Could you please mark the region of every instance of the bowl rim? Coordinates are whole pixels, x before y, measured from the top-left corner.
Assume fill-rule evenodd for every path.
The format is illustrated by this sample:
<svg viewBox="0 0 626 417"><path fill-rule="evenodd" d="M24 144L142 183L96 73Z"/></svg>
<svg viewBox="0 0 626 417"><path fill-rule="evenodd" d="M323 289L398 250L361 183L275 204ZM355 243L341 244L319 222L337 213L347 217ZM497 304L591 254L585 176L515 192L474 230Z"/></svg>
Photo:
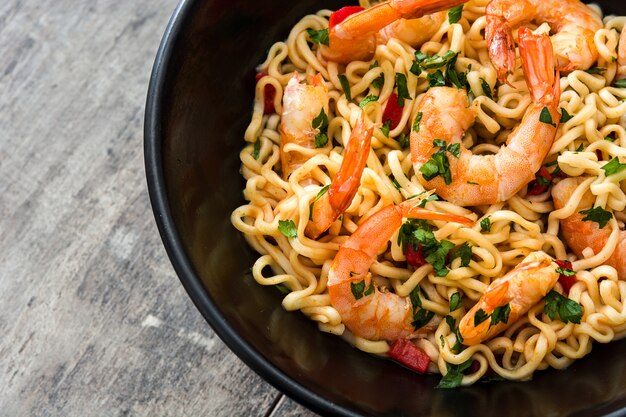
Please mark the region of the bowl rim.
<svg viewBox="0 0 626 417"><path fill-rule="evenodd" d="M162 37L153 65L147 93L144 122L144 161L149 197L159 233L167 254L178 277L193 303L218 336L246 365L281 392L312 410L321 414L357 417L361 415L334 403L300 384L266 359L229 325L227 320L208 293L196 272L182 244L174 222L167 196L166 184L163 168L163 157L162 148L164 137L162 120L165 107L165 98L164 89L167 83L169 66L177 43L181 38L181 33L194 10L197 0L181 0L175 8Z"/></svg>

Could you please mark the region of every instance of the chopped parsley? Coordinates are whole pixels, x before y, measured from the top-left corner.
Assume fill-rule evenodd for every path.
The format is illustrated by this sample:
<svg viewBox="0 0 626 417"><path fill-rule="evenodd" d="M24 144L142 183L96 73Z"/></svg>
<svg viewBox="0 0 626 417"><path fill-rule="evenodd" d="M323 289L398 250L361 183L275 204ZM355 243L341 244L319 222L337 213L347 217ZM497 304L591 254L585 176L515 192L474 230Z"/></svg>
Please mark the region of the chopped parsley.
<svg viewBox="0 0 626 417"><path fill-rule="evenodd" d="M317 30L311 29L307 29L307 33L312 42L316 44L322 44L327 46L329 45L329 41L328 30L326 27L325 29Z"/></svg>
<svg viewBox="0 0 626 417"><path fill-rule="evenodd" d="M424 179L429 181L438 176L441 176L446 184L450 184L452 182L452 178L449 164L449 160L446 154L446 150L458 158L460 154L460 144L452 144L446 147L446 141L439 139L435 139L432 146L440 148L436 152L432 154L430 159L420 167L419 171L421 172Z"/></svg>
<svg viewBox="0 0 626 417"><path fill-rule="evenodd" d="M405 75L401 73L396 73L396 83L398 94L398 104L403 108L405 99L412 100L412 98L409 93L407 85L407 79Z"/></svg>
<svg viewBox="0 0 626 417"><path fill-rule="evenodd" d="M605 72L606 72L607 69L606 68L594 67L595 68L590 68L584 71L587 73L590 74L601 74Z"/></svg>
<svg viewBox="0 0 626 417"><path fill-rule="evenodd" d="M503 306L499 306L494 309L491 315L491 321L489 327L497 325L499 323L507 323L511 309L509 303Z"/></svg>
<svg viewBox="0 0 626 417"><path fill-rule="evenodd" d="M575 116L570 115L565 108L561 108L561 110L560 123L564 123L568 121Z"/></svg>
<svg viewBox="0 0 626 417"><path fill-rule="evenodd" d="M463 378L463 373L471 366L473 362L472 357L466 361L458 365L454 365L446 362L447 374L443 376L436 388L443 388L447 389L456 388L460 386Z"/></svg>
<svg viewBox="0 0 626 417"><path fill-rule="evenodd" d="M551 320L555 320L558 314L562 322L566 323L571 322L576 324L580 324L581 318L583 313L583 309L581 305L573 300L570 299L553 290L551 290L545 298L544 312Z"/></svg>
<svg viewBox="0 0 626 417"><path fill-rule="evenodd" d="M489 318L489 315L481 308L475 313L474 320L474 326L477 326L485 321Z"/></svg>
<svg viewBox="0 0 626 417"><path fill-rule="evenodd" d="M472 252L471 247L469 243L465 242L458 248L456 250L452 255L451 260L457 258L461 258L461 266L464 267L468 266L471 260Z"/></svg>
<svg viewBox="0 0 626 417"><path fill-rule="evenodd" d="M380 129L383 134L385 137L389 137L391 121L390 119L386 121Z"/></svg>
<svg viewBox="0 0 626 417"><path fill-rule="evenodd" d="M278 228L279 232L288 238L293 238L297 237L297 228L294 222L295 221L288 219L290 220L279 220L278 223Z"/></svg>
<svg viewBox="0 0 626 417"><path fill-rule="evenodd" d="M436 70L436 71L427 75L427 80L429 84L430 87L446 86L446 82L443 74L440 70Z"/></svg>
<svg viewBox="0 0 626 417"><path fill-rule="evenodd" d="M260 155L260 151L261 145L260 138L257 138L257 139L254 144L253 149L252 155L255 160L258 160Z"/></svg>
<svg viewBox="0 0 626 417"><path fill-rule="evenodd" d="M486 97L493 100L493 96L491 88L487 81L483 78L481 76L480 80L481 86L484 93Z"/></svg>
<svg viewBox="0 0 626 417"><path fill-rule="evenodd" d="M414 248L421 247L426 261L433 266L436 275L441 277L447 275L449 270L446 266L446 262L448 254L455 245L451 242L446 240L438 241L435 237L431 227L425 220L409 219L401 226L398 237L398 243L403 249L405 254L409 244Z"/></svg>
<svg viewBox="0 0 626 417"><path fill-rule="evenodd" d="M426 309L422 308L422 303L420 295L422 289L417 285L409 295L409 296L413 310L413 320L412 324L415 329L416 330L426 325L434 317L435 313Z"/></svg>
<svg viewBox="0 0 626 417"><path fill-rule="evenodd" d="M576 274L576 272L569 268L559 266L558 268L557 266L556 272L564 276L572 276Z"/></svg>
<svg viewBox="0 0 626 417"><path fill-rule="evenodd" d="M379 98L378 96L372 95L368 95L359 103L359 107L363 108L368 104L371 102L374 102L378 100Z"/></svg>
<svg viewBox="0 0 626 417"><path fill-rule="evenodd" d="M455 352L460 352L464 349L463 342L463 338L460 333L459 327L456 327L456 320L452 316L448 315L445 318L446 322L449 327L450 331L454 333L456 337L456 341L455 345L450 349Z"/></svg>
<svg viewBox="0 0 626 417"><path fill-rule="evenodd" d="M436 201L440 199L439 198L436 194L432 194L422 200L418 205L418 207L423 208L425 208L425 206L428 202L432 201Z"/></svg>
<svg viewBox="0 0 626 417"><path fill-rule="evenodd" d="M459 6L455 7L448 10L448 20L450 24L454 24L461 20L463 8L464 4Z"/></svg>
<svg viewBox="0 0 626 417"><path fill-rule="evenodd" d="M372 281L366 289L365 281L363 280L356 283L350 283L352 293L356 300L358 300L365 296L371 295L374 291L374 287Z"/></svg>
<svg viewBox="0 0 626 417"><path fill-rule="evenodd" d="M329 190L330 186L330 184L325 185L327 186L322 187L312 202L310 203L309 208L309 220L312 220L313 210L313 205Z"/></svg>
<svg viewBox="0 0 626 417"><path fill-rule="evenodd" d="M480 221L481 231L482 232L491 232L491 221L489 217L486 217Z"/></svg>
<svg viewBox="0 0 626 417"><path fill-rule="evenodd" d="M626 79L620 79L622 80L615 81L613 85L614 87L621 88L626 88Z"/></svg>
<svg viewBox="0 0 626 417"><path fill-rule="evenodd" d="M585 221L593 221L597 223L601 229L605 227L608 222L614 215L610 212L605 210L598 206L590 209L580 211L579 213L586 216L582 219Z"/></svg>
<svg viewBox="0 0 626 417"><path fill-rule="evenodd" d="M275 286L277 290L283 294L289 294L291 291L288 287L283 284L276 284Z"/></svg>
<svg viewBox="0 0 626 417"><path fill-rule="evenodd" d="M318 132L315 136L315 147L318 148L324 147L328 142L327 129L328 131L328 117L325 112L323 108L322 108L318 116L313 119L312 124L313 129L318 129Z"/></svg>
<svg viewBox="0 0 626 417"><path fill-rule="evenodd" d="M552 117L547 107L543 107L541 111L540 116L539 118L540 122L548 124L554 126L552 127L556 127L556 125L553 121Z"/></svg>
<svg viewBox="0 0 626 417"><path fill-rule="evenodd" d="M414 121L412 125L412 130L416 132L417 134L420 130L420 125L423 114L422 112L418 112Z"/></svg>
<svg viewBox="0 0 626 417"><path fill-rule="evenodd" d="M620 163L618 157L615 157L612 159L607 163L601 167L604 171L606 176L612 175L613 174L618 173L626 169L626 163Z"/></svg>
<svg viewBox="0 0 626 417"><path fill-rule="evenodd" d="M347 78L344 74L339 74L338 77L343 91L345 95L347 100L350 101L352 100L351 96L351 92L349 82Z"/></svg>
<svg viewBox="0 0 626 417"><path fill-rule="evenodd" d="M398 142L401 148L404 149L408 148L410 144L410 137L404 133L401 133L396 139Z"/></svg>
<svg viewBox="0 0 626 417"><path fill-rule="evenodd" d="M384 82L384 74L382 71L381 74L377 78L373 80L371 85L374 87L379 89L383 86ZM373 69L374 68L379 67L378 61L377 60L372 63L368 69L369 70Z"/></svg>
<svg viewBox="0 0 626 417"><path fill-rule="evenodd" d="M462 306L461 299L462 297L460 292L456 292L451 295L449 300L450 312L454 311L458 309Z"/></svg>

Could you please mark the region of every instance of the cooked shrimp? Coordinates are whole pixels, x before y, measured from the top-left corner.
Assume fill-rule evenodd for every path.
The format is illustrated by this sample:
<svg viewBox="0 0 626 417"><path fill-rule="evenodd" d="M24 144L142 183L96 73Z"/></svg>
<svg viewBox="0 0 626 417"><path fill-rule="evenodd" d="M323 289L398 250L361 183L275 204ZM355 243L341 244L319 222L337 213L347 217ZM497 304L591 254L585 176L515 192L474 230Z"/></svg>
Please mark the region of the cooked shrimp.
<svg viewBox="0 0 626 417"><path fill-rule="evenodd" d="M527 22L533 22L540 24L545 22L549 24L554 33L551 38L559 69L566 71L577 69L588 69L595 63L598 53L594 43L594 33L602 27L602 22L599 16L590 8L578 0L491 0L486 9L486 19L485 36L488 46L490 59L496 70L500 81L505 81L507 75L513 72L515 68L515 51L513 29Z"/></svg>
<svg viewBox="0 0 626 417"><path fill-rule="evenodd" d="M409 199L398 205L386 206L362 223L340 248L332 263L328 278L328 287L331 303L341 316L344 324L355 335L372 340L385 340L389 341L414 338L432 328L432 323L416 330L412 324L413 318L410 300L377 288L373 283L369 269L375 260L376 253L383 249L396 230L401 226L403 217L417 218L431 220L441 220L469 225L474 222L464 217L450 214L439 213L418 207L419 201ZM353 287L361 283L366 290L359 299L354 298Z"/></svg>
<svg viewBox="0 0 626 417"><path fill-rule="evenodd" d="M618 63L617 76L618 79L622 79L626 78L626 24L622 30L620 37L617 62Z"/></svg>
<svg viewBox="0 0 626 417"><path fill-rule="evenodd" d="M561 231L568 246L578 258L584 258L583 251L587 248L591 248L596 254L604 248L611 233L611 227L599 228L598 222L590 221L584 221L580 211L592 208L594 204L595 199L591 192L587 191L580 200L575 211L571 216L560 220ZM555 209L560 209L566 205L570 197L576 189L586 178L579 177L563 179L552 188L552 193ZM615 268L620 279L626 279L626 231L622 230L619 236L619 242L612 254L604 263Z"/></svg>
<svg viewBox="0 0 626 417"><path fill-rule="evenodd" d="M306 235L314 239L327 230L334 221L347 209L358 190L361 178L370 150L370 142L375 125L365 128L364 116L362 112L361 116L352 132L344 153L344 157L340 169L336 174L327 190L312 206L311 218L305 230Z"/></svg>
<svg viewBox="0 0 626 417"><path fill-rule="evenodd" d="M459 324L459 331L465 345L474 345L491 338L503 331L518 320L536 304L543 299L548 292L554 287L559 277L557 270L558 266L551 257L543 252L532 252L522 262L504 276L493 281L488 287L477 303L465 315ZM509 308L508 319L499 321L492 325L493 315L494 310L499 307L506 309L507 303ZM476 325L475 318L480 309L490 317Z"/></svg>
<svg viewBox="0 0 626 417"><path fill-rule="evenodd" d="M457 6L466 2L468 0L389 0L349 16L337 24L333 24L333 16L329 24L329 47L322 47L322 54L328 60L347 64L352 61L370 60L373 55L377 44L377 34L382 29L400 19L419 19L417 22L409 23L405 22L387 29L380 35L383 40L388 38L390 34L399 34L401 39L413 40L419 42L425 42L439 27L437 17L421 19L421 17ZM424 34L408 34L406 30L413 30L415 27ZM411 43L414 47L418 45Z"/></svg>
<svg viewBox="0 0 626 417"><path fill-rule="evenodd" d="M461 144L464 133L475 120L474 108L468 107L468 98L465 90L445 87L430 88L418 105L420 121L418 129L411 132L410 146L415 172L425 187L436 192L445 199L461 206L491 204L507 200L533 179L554 141L560 116L558 110L560 92L559 77L554 74L553 56L550 40L546 35L535 35L523 27L520 31L520 52L528 86L533 99L521 122L509 136L506 144L494 155L475 155ZM458 158L449 153L449 177L436 176L427 180L420 171L421 167L430 160L433 154L440 151L434 144L435 139L445 140L449 144L457 142L460 146L460 154ZM539 115L547 110L550 114L553 124L542 122Z"/></svg>
<svg viewBox="0 0 626 417"><path fill-rule="evenodd" d="M287 179L292 172L306 161L310 156L296 149L289 150L291 144L306 148L315 149L315 136L318 132L312 125L315 118L319 116L322 110L328 115L328 90L320 74L312 77L309 84L302 84L297 72L288 83L283 96L283 108L280 126L280 155L283 179Z"/></svg>

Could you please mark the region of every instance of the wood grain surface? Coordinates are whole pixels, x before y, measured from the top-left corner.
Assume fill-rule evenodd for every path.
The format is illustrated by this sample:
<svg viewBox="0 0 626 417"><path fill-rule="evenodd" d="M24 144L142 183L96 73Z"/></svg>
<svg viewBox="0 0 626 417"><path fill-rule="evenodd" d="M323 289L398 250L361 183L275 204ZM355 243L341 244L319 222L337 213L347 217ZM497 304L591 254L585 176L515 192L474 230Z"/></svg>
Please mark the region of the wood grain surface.
<svg viewBox="0 0 626 417"><path fill-rule="evenodd" d="M3 0L0 4L0 416L315 416L268 385L232 354L215 335L187 297L168 260L158 234L147 195L142 153L144 105L153 58L176 0Z"/></svg>

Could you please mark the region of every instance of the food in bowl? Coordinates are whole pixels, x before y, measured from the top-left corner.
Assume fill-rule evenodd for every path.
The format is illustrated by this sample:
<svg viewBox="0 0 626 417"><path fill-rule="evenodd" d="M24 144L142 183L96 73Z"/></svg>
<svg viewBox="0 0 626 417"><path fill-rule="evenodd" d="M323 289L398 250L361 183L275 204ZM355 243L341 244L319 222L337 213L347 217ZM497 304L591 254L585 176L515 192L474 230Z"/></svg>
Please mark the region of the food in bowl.
<svg viewBox="0 0 626 417"><path fill-rule="evenodd" d="M363 351L391 358L415 371L443 374L439 387L465 386L485 378L529 379L537 369L563 368L590 352L593 340L604 343L621 336L625 329L626 265L626 160L626 40L620 42L626 17L602 16L599 8L574 1L525 1L518 15L507 13L510 1L452 1L432 7L424 2L367 3L306 16L294 26L286 42L275 42L258 71L254 108L241 156L247 204L233 211L231 221L260 255L251 270L256 281L284 292L283 308L301 311L326 332L338 334Z"/></svg>

